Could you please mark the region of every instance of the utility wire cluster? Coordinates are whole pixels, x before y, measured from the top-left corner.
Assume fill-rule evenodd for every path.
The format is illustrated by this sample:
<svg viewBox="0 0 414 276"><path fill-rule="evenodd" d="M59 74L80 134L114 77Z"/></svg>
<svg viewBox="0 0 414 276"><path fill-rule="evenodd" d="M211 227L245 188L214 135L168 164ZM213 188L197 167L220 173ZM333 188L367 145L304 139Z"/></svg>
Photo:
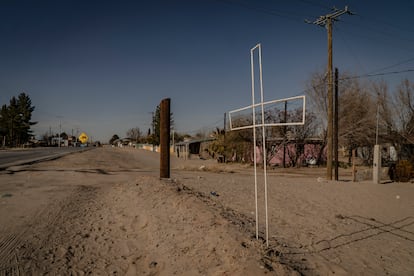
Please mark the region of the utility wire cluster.
<svg viewBox="0 0 414 276"><path fill-rule="evenodd" d="M389 22L385 20L364 16L361 12L355 13L348 10L342 11L334 8L331 15L337 15L337 13L348 13L356 16L360 19L369 22L361 27L361 24L355 23L355 20L351 21L342 20L348 25L352 25L354 30L358 30L362 28L371 30L372 31L364 34L363 39L373 40L384 43L384 36L387 38L393 38L388 42L394 43L396 47L412 52L412 47L406 48L402 43L396 43L396 41L402 41L406 43L414 43L413 35L414 33L414 28L405 25L403 26L399 26L393 22ZM237 6L256 12L262 13L281 18L286 19L302 24L304 20L308 23L313 23L321 25L327 17L320 17L314 23L304 19L314 17L310 14L302 14L297 11L292 11L282 10L278 8L270 8L256 5L259 3L258 2L238 0L216 0L225 4ZM328 10L332 10L331 7L327 6L323 1L309 0L296 0L313 7L319 7ZM366 75L372 74L404 63L400 63L373 70ZM358 36L358 34L354 32L348 32L335 26L336 30L342 33L347 33L353 36ZM407 33L409 37L401 37L401 32ZM394 74L396 73L384 73L384 75ZM414 57L406 61L413 61ZM383 38L377 37L376 36L379 35ZM373 21L376 24L372 24ZM390 31L391 28L394 31Z"/></svg>
<svg viewBox="0 0 414 276"><path fill-rule="evenodd" d="M411 37L407 38L397 35L396 32L391 32L383 29L384 27L391 28L398 31L408 32L412 35L414 30L406 26L397 26L396 24L374 18L369 18L358 13L350 12L346 6L345 10L339 10L334 8L331 15L336 18L343 14L347 13L352 15L356 15L362 20L367 20L370 22L375 22L376 25L364 24L364 28L372 30L371 34L395 38L400 41L404 41L409 43L414 41ZM302 14L295 11L289 11L272 8L272 9L261 6L257 6L257 2L252 2L240 0L216 0L216 1L230 5L235 5L254 12L262 13L296 22L297 23L303 23L305 17L314 17L310 14ZM393 75L414 72L413 68L392 71L382 72L382 71L396 67L414 61L414 57L401 61L372 70L367 73L359 75L346 77L338 79L339 82L354 79L370 78L372 77ZM332 9L323 2L312 0L296 0L314 7L319 7L327 10ZM322 16L313 22L305 20L306 23L313 23L322 26L326 23L326 16ZM345 20L346 24L353 25L355 29L360 29L362 26ZM328 81L324 80L316 88L326 85ZM304 90L295 95L302 95L307 92ZM209 126L218 124L221 120L219 120ZM363 39L372 39L364 35ZM351 35L358 35L354 33L351 33ZM339 32L345 32L340 29ZM335 28L337 30L336 25Z"/></svg>

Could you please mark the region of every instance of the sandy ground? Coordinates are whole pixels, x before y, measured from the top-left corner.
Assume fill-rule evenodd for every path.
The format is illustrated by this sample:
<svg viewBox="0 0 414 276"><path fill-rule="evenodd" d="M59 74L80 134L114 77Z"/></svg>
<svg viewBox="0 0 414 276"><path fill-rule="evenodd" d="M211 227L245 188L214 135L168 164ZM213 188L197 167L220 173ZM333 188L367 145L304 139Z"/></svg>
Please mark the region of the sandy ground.
<svg viewBox="0 0 414 276"><path fill-rule="evenodd" d="M324 181L325 169L311 168L287 170L277 169L268 171L269 248L265 242L265 217L263 177L259 176L259 239L255 239L255 210L253 169L249 166L219 164L209 161L172 159L171 180L159 180L158 154L134 149L101 148L70 155L57 160L13 168L0 174L0 275L201 275L414 275L414 183L396 183L374 184L368 181L353 183L349 171L340 171L341 181Z"/></svg>

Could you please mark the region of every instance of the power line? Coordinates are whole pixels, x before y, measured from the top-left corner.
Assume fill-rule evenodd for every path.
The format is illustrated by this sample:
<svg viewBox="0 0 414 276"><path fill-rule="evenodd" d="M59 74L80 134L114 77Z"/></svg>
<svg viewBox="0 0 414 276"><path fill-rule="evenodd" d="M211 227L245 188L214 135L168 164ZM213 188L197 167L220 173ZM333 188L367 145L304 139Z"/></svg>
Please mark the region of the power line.
<svg viewBox="0 0 414 276"><path fill-rule="evenodd" d="M403 70L390 72L381 74L373 74L379 72L392 68L414 61L414 57L407 59L405 59L396 63L379 68L371 71L365 74L358 76L358 78L369 77L384 75L396 74L400 73L411 72L409 71ZM351 49L346 40L341 34L339 31L340 37L350 53L351 53L359 65L360 69L364 67L361 63L357 56L355 54ZM339 30L339 28L335 28L335 30ZM362 71L366 71L368 70L364 70Z"/></svg>
<svg viewBox="0 0 414 276"><path fill-rule="evenodd" d="M389 65L372 70L365 74L363 75L372 74L386 70L392 68L414 61L414 57L410 57L412 58L402 60L390 65ZM356 60L359 65L360 69L364 67L361 63L359 59L351 49L350 46L343 35L342 34L341 29L336 27L335 25L335 30L339 31L340 37L342 39L343 43L351 54ZM369 71L367 70L362 70L365 71Z"/></svg>
<svg viewBox="0 0 414 276"><path fill-rule="evenodd" d="M402 60L394 64L388 65L371 71L366 74L372 74L378 72L395 67L414 61L414 57L410 57L412 58ZM358 58L355 54L354 51L351 51L351 47L350 46L346 40L344 36L342 36L342 29L338 28L335 24L335 30L337 30L340 35L340 37L342 40L344 44L348 49L348 50L354 57L357 61L360 67L363 67L360 62Z"/></svg>
<svg viewBox="0 0 414 276"><path fill-rule="evenodd" d="M327 9L328 9L329 11L330 7L320 3L314 2L316 1L306 0L299 0L300 2L312 5L313 6L318 6L322 8Z"/></svg>
<svg viewBox="0 0 414 276"><path fill-rule="evenodd" d="M338 31L339 36L345 46L349 52L353 57L356 61L359 67L364 69L364 67L361 62L357 55L356 56L355 52L348 42L339 30L335 24L334 29L335 27L335 31Z"/></svg>
<svg viewBox="0 0 414 276"><path fill-rule="evenodd" d="M343 78L339 80L342 80L355 79L371 77L380 76L390 75L397 74L405 73L410 72L414 72L414 69L405 69L407 70L394 71L381 73L373 74L367 74L356 76Z"/></svg>
<svg viewBox="0 0 414 276"><path fill-rule="evenodd" d="M383 25L384 26L390 27L395 29L399 31L403 31L407 32L414 33L414 29L411 29L407 28L407 25L402 26L398 26L392 23L388 22L384 20L376 19L378 18L369 17L358 15L362 20L366 20L376 22ZM376 25L378 25L377 23Z"/></svg>
<svg viewBox="0 0 414 276"><path fill-rule="evenodd" d="M411 36L413 35L411 33L409 38L402 36L396 35L396 33L395 31L387 30L389 31L382 29L384 28L378 28L378 26L374 25L375 26L370 26L366 24L362 24L363 28L365 29L369 29L373 31L378 34L385 35L383 36L395 38L402 41L406 42L410 42L410 43L414 42L414 41ZM346 21L345 23L356 27L361 28L361 25L357 23L349 22ZM369 34L369 32L367 32L363 35Z"/></svg>
<svg viewBox="0 0 414 276"><path fill-rule="evenodd" d="M394 71L381 73L373 74L366 74L348 77L340 78L339 81L343 81L347 80L356 79L366 78L380 76L392 75L404 73L414 72L414 69L404 69L406 70ZM318 85L314 86L314 88L319 88L326 85L326 80L322 80ZM301 92L296 95L301 95L307 91L309 89L306 89Z"/></svg>
<svg viewBox="0 0 414 276"><path fill-rule="evenodd" d="M244 8L249 10L274 16L279 17L293 21L297 22L301 22L302 21L302 17L307 15L294 13L289 11L284 11L272 9L265 8L263 7L259 7L253 6L247 3L231 0L218 0L216 1L232 5L236 5Z"/></svg>
<svg viewBox="0 0 414 276"><path fill-rule="evenodd" d="M189 130L191 131L185 131L188 133L193 133L202 132L203 130L212 129L216 128L217 127L222 123L223 119L224 118L221 118L219 119L213 123L208 124L201 127L197 129Z"/></svg>
<svg viewBox="0 0 414 276"><path fill-rule="evenodd" d="M346 77L338 79L338 81L342 81L354 79L369 78L369 77L382 76L399 74L404 73L414 72L414 69L404 69L406 70L393 71L381 73L373 74L366 74L348 77ZM207 125L194 130L189 131L185 131L183 132L190 133L195 133L200 132L204 130L211 129L218 126L222 122L223 118L221 118L216 121ZM314 88L318 88L326 85L326 80L322 80L318 85L314 86ZM308 91L308 89L306 89L294 95L298 96L302 95ZM414 58L413 58L409 60L414 60Z"/></svg>
<svg viewBox="0 0 414 276"><path fill-rule="evenodd" d="M395 67L409 62L412 61L414 61L414 56L413 58L409 58L411 59L401 61L392 65L387 66L379 69L374 70L368 73L368 74L372 74L377 72L380 71L381 71Z"/></svg>
<svg viewBox="0 0 414 276"><path fill-rule="evenodd" d="M366 32L363 34L347 31L343 29L336 28L336 30L340 30L344 33L367 40L372 41L370 42L380 43L381 45L385 42L401 49L408 52L412 53L413 48L406 44L414 43L414 40L410 38L406 38L395 35L395 33L386 33L382 31L378 31L378 30L367 25L363 25L355 24L344 21L344 23L354 26L354 29L359 29L363 28L373 30L370 32ZM388 40L383 40L385 36ZM404 45L400 42L406 43Z"/></svg>

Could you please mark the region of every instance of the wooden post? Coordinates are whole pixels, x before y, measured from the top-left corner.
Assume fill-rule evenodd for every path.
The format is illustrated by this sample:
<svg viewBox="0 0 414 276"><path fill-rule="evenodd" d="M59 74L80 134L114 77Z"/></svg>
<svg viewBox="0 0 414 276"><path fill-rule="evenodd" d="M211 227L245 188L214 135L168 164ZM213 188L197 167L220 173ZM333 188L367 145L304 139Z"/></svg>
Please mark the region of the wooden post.
<svg viewBox="0 0 414 276"><path fill-rule="evenodd" d="M356 182L356 173L357 171L355 165L356 149L353 149L352 152L352 181L355 182Z"/></svg>
<svg viewBox="0 0 414 276"><path fill-rule="evenodd" d="M170 99L166 98L161 101L160 108L160 178L170 178Z"/></svg>

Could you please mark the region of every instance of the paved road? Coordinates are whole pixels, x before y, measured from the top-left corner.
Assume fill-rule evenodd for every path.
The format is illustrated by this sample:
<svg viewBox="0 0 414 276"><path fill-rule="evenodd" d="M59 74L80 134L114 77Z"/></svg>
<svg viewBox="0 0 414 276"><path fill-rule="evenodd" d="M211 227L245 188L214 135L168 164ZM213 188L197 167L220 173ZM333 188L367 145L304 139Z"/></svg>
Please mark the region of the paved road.
<svg viewBox="0 0 414 276"><path fill-rule="evenodd" d="M70 153L87 150L92 148L66 147L60 147L62 148L54 147L47 147L43 148L20 149L6 150L0 150L0 171L12 166L20 165L46 160L54 159Z"/></svg>

